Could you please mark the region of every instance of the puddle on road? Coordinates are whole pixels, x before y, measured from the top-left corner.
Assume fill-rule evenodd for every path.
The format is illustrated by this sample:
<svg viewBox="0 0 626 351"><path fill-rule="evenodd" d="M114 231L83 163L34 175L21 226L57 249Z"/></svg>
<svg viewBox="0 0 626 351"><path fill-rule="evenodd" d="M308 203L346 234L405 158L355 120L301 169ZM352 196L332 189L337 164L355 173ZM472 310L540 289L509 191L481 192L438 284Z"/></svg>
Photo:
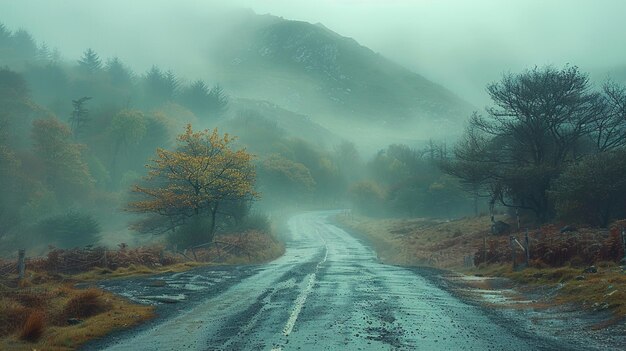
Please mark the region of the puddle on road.
<svg viewBox="0 0 626 351"><path fill-rule="evenodd" d="M493 288L489 288L491 282L494 282L501 278L471 276L467 275L461 275L457 276L451 276L445 277L449 280L458 283L463 286L455 289L458 292L473 299L483 303L504 307L509 307L513 305L527 304L535 302L521 297L523 296L513 289L509 288L497 289Z"/></svg>
<svg viewBox="0 0 626 351"><path fill-rule="evenodd" d="M452 290L458 292L462 297L491 309L495 307L496 315L510 323L516 324L523 330L531 331L549 340L555 340L562 344L565 349L592 349L596 350L613 349L600 346L601 345L615 345L624 343L624 336L608 332L595 333L591 328L608 316L593 315L579 309L569 310L562 307L554 306L544 303L549 299L549 295L544 295L540 301L530 300L523 294L513 289L507 281L500 278L457 275L444 276L447 281L454 283ZM594 338L593 349L589 343L590 338ZM564 339L558 336L568 336Z"/></svg>
<svg viewBox="0 0 626 351"><path fill-rule="evenodd" d="M186 295L182 294L170 295L164 294L160 294L162 295L144 296L139 296L138 299L151 301L165 303L175 303L180 302L186 299Z"/></svg>
<svg viewBox="0 0 626 351"><path fill-rule="evenodd" d="M536 301L521 298L521 295L512 289L501 289L497 290L473 288L459 288L458 291L465 295L472 295L476 300L476 298L482 302L493 305L504 307L511 307L512 305L527 304L535 303Z"/></svg>
<svg viewBox="0 0 626 351"><path fill-rule="evenodd" d="M185 290L190 291L199 291L203 290L207 288L207 285L211 285L213 284L208 284L202 285L186 283L171 283L168 285L175 289Z"/></svg>
<svg viewBox="0 0 626 351"><path fill-rule="evenodd" d="M238 277L231 272L219 271L204 271L200 274L187 272L183 272L144 278L138 278L116 281L106 281L99 284L100 287L115 293L137 303L152 305L170 304L186 300L189 294L197 294L203 291L215 288L220 284Z"/></svg>

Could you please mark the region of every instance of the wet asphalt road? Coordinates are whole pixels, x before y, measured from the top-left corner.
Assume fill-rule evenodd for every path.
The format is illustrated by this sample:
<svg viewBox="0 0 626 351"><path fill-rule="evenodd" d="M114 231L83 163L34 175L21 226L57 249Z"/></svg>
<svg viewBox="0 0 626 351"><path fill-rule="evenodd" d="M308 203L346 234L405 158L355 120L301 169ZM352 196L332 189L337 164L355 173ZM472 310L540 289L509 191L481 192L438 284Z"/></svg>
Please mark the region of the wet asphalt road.
<svg viewBox="0 0 626 351"><path fill-rule="evenodd" d="M145 298L156 295L185 299L178 303L160 305L157 310L161 317L138 329L120 333L88 345L84 349L124 350L534 350L559 348L529 334L516 332L515 328L499 322L477 306L467 304L439 287L419 271L379 263L374 252L359 240L328 222L328 218L334 212L314 212L295 216L289 222L290 234L285 255L269 264L237 267L208 267L188 272L148 278L166 280L167 286L151 287L148 279L103 282L101 286L139 301L155 301Z"/></svg>

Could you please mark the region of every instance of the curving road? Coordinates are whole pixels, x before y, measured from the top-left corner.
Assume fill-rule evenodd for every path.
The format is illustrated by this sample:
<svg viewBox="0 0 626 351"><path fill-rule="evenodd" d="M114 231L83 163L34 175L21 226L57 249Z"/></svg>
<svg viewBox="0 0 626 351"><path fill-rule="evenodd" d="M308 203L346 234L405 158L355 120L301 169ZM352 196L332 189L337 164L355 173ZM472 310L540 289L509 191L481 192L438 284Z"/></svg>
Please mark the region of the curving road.
<svg viewBox="0 0 626 351"><path fill-rule="evenodd" d="M555 349L538 338L516 332L488 315L478 307L463 302L421 275L419 271L379 263L374 252L360 241L328 222L328 217L337 212L314 212L295 216L289 222L290 234L285 255L268 265L234 268L208 268L190 273L162 276L168 283L159 293L185 297L182 303L168 305L156 321L138 330L122 333L86 346L86 349L138 350L522 350ZM140 299L146 294L146 279L142 281L104 283L103 287Z"/></svg>

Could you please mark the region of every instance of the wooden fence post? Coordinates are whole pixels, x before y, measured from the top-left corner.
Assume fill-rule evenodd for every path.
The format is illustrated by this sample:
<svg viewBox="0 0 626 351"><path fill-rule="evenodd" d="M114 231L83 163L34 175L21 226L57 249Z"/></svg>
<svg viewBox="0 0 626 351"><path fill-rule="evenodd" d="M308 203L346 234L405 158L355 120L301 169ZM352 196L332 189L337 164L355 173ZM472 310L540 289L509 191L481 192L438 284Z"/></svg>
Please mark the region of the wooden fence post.
<svg viewBox="0 0 626 351"><path fill-rule="evenodd" d="M622 258L622 262L623 260L626 264L626 230L623 226L621 229L622 247L624 255L624 257Z"/></svg>
<svg viewBox="0 0 626 351"><path fill-rule="evenodd" d="M18 262L17 264L19 280L20 280L24 279L25 273L25 249L19 249L18 252Z"/></svg>
<svg viewBox="0 0 626 351"><path fill-rule="evenodd" d="M487 253L486 236L484 236L483 239L483 263L486 264L487 262Z"/></svg>
<svg viewBox="0 0 626 351"><path fill-rule="evenodd" d="M527 227L526 229L525 238L525 242L526 260L526 267L530 266L529 265L530 255L529 236L529 232Z"/></svg>
<svg viewBox="0 0 626 351"><path fill-rule="evenodd" d="M516 267L516 261L515 244L515 240L514 236L510 236L510 245L512 253L512 266L514 270Z"/></svg>

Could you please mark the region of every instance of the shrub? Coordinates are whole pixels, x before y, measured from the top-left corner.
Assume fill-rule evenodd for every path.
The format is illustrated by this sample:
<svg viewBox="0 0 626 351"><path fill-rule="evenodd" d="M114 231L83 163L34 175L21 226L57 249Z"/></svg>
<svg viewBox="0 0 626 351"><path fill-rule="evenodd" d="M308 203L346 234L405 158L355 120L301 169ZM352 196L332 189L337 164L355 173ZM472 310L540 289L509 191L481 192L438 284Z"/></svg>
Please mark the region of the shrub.
<svg viewBox="0 0 626 351"><path fill-rule="evenodd" d="M98 314L104 312L110 308L102 299L102 293L98 290L93 288L81 292L69 300L65 306L61 314L61 323L66 323L68 318L87 318Z"/></svg>
<svg viewBox="0 0 626 351"><path fill-rule="evenodd" d="M197 216L190 219L188 222L181 226L176 230L169 233L168 238L169 243L178 245L180 247L189 247L204 244L210 241L209 236L209 228L211 228L211 218Z"/></svg>
<svg viewBox="0 0 626 351"><path fill-rule="evenodd" d="M21 305L7 300L0 300L0 336L9 335L15 331L26 322L26 318L30 314L32 310Z"/></svg>
<svg viewBox="0 0 626 351"><path fill-rule="evenodd" d="M575 267L580 267L607 262L618 263L624 256L621 242L620 229L622 225L622 221L614 223L608 233L603 230L584 228L579 229L576 233L561 233L556 225L545 225L538 231L529 233L531 245L530 254L531 266L537 268L570 266ZM511 262L511 250L509 238L495 238L488 241L486 257L488 263L500 263ZM482 244L475 253L475 264L483 263ZM517 262L521 262L525 259L520 249L516 247L517 257Z"/></svg>
<svg viewBox="0 0 626 351"><path fill-rule="evenodd" d="M626 201L626 157L626 151L614 151L588 156L580 162L569 166L565 171L556 181L552 195L555 199L557 212L560 217L565 219L583 221L589 224L605 227L611 219L625 215Z"/></svg>
<svg viewBox="0 0 626 351"><path fill-rule="evenodd" d="M225 229L226 232L239 233L243 233L251 231L256 231L264 233L271 233L271 225L270 221L268 217L262 214L256 213L248 214Z"/></svg>
<svg viewBox="0 0 626 351"><path fill-rule="evenodd" d="M85 246L94 244L99 241L100 225L91 215L77 212L71 211L65 214L50 217L39 222L36 226L36 230L40 236L50 243L56 244L56 246L64 248Z"/></svg>
<svg viewBox="0 0 626 351"><path fill-rule="evenodd" d="M22 305L29 308L40 308L44 306L48 297L48 295L38 291L33 291L29 289L27 290L22 289L22 290L15 294L14 299Z"/></svg>

